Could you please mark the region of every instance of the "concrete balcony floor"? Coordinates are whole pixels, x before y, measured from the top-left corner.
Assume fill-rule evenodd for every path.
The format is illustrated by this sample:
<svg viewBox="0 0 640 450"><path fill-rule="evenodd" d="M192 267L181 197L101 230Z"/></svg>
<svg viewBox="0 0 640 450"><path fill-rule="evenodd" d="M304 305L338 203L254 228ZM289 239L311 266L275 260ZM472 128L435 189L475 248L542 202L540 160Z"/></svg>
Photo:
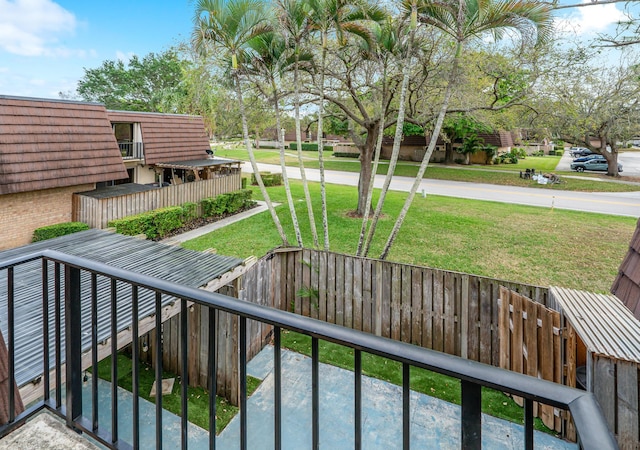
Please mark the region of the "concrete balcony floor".
<svg viewBox="0 0 640 450"><path fill-rule="evenodd" d="M320 363L320 448L341 450L354 448L354 372ZM294 352L282 350L282 433L284 449L311 448L311 359ZM402 448L402 388L376 379L363 376L362 446L368 449L385 449ZM460 449L460 406L411 391L411 448ZM264 380L248 401L247 419L248 431L248 448L253 450L272 449L273 445L273 347L268 346L248 364L248 374ZM50 413L39 415L20 429L0 440L0 449L93 449L97 448L84 437L68 429L62 421ZM523 426L482 414L483 449L520 449L524 447L524 430ZM155 405L140 398L140 448L155 448ZM132 409L131 392L118 388L118 426L120 438L131 443L132 429ZM163 448L180 448L180 417L164 410L163 417ZM101 427L111 431L111 384L99 379L99 419ZM239 448L239 416L236 416L216 439L216 449L231 450ZM578 449L577 445L535 430L534 443L536 449ZM208 432L190 423L188 449L208 449ZM90 379L83 386L83 404L85 417L91 417Z"/></svg>

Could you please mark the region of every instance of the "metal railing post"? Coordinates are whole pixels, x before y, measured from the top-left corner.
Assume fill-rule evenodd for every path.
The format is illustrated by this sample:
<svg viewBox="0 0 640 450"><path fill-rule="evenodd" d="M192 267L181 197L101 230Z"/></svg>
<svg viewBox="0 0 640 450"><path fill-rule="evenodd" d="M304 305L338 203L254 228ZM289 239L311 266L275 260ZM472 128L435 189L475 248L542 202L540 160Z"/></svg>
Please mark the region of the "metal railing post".
<svg viewBox="0 0 640 450"><path fill-rule="evenodd" d="M74 421L82 417L82 378L81 313L81 284L80 269L65 264L65 329L66 383L66 417L68 426L74 428Z"/></svg>
<svg viewBox="0 0 640 450"><path fill-rule="evenodd" d="M461 404L461 448L466 449L475 449L480 450L482 446L481 437L482 426L481 423L481 385L463 380L461 382L461 394L462 399Z"/></svg>

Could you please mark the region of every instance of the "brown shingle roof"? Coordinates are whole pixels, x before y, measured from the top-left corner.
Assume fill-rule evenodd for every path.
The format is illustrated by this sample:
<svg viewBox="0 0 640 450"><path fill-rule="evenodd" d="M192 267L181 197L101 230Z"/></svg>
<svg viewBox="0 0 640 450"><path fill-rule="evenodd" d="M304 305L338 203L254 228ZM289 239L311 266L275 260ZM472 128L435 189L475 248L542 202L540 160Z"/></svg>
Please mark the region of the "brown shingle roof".
<svg viewBox="0 0 640 450"><path fill-rule="evenodd" d="M121 179L128 177L103 104L98 104L55 100L0 96L0 195Z"/></svg>
<svg viewBox="0 0 640 450"><path fill-rule="evenodd" d="M206 158L206 151L210 146L202 117L184 115L119 111L108 111L109 120L113 123L119 122L126 123L140 123L144 145L145 163L150 164L165 162L193 160L200 160Z"/></svg>
<svg viewBox="0 0 640 450"><path fill-rule="evenodd" d="M628 252L619 268L619 272L610 291L615 295L629 308L636 318L640 319L640 219L637 226L630 243Z"/></svg>

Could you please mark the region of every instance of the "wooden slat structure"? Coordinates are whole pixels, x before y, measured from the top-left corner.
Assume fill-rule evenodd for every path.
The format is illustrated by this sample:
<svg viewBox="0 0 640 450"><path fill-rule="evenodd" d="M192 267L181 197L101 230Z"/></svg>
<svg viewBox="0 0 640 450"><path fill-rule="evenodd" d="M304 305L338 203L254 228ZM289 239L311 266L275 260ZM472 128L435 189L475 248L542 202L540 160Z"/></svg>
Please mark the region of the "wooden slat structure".
<svg viewBox="0 0 640 450"><path fill-rule="evenodd" d="M575 339L578 344L576 350L567 349L566 360L567 368L578 365L584 360L586 372L586 388L596 396L611 430L615 434L621 448L640 448L640 416L639 412L640 390L638 374L640 369L640 323L629 309L616 296L591 293L563 288L550 287L550 300L561 313L569 334L569 339ZM567 373L567 379L575 378L575 374ZM572 360L578 362L571 365Z"/></svg>
<svg viewBox="0 0 640 450"><path fill-rule="evenodd" d="M212 179L204 180L152 189L147 189L134 192L108 196L98 195L93 191L86 193L73 194L73 220L86 223L93 228L106 228L110 221L160 208L171 206L178 206L188 202L196 203L205 198L214 197L221 194L235 191L241 189L241 175L240 170L224 174Z"/></svg>

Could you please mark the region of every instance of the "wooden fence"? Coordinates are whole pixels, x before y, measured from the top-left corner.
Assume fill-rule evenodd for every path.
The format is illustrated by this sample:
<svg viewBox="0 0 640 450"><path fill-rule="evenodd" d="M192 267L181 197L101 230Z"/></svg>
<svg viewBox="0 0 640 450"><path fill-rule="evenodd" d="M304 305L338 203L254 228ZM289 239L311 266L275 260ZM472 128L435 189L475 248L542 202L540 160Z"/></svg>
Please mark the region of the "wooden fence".
<svg viewBox="0 0 640 450"><path fill-rule="evenodd" d="M217 366L216 375L218 395L225 398L234 405L239 405L239 318L229 313L218 312L215 322L216 360ZM187 357L189 385L208 388L207 377L209 358L209 349L210 309L199 305L191 305L187 314L188 353ZM221 294L246 300L267 306L278 307L271 303L274 297L265 291L275 284L271 280L278 276L277 272L271 270L271 261L263 259L256 264L253 269L243 277L217 291ZM163 351L162 356L163 369L178 375L182 375L181 326L181 312L163 323L162 328ZM272 327L257 321L247 320L247 359L249 360L258 353L270 339ZM155 342L156 330L154 329L139 340L141 360L154 365L156 350Z"/></svg>
<svg viewBox="0 0 640 450"><path fill-rule="evenodd" d="M593 355L593 391L602 409L610 429L616 436L620 449L640 449L639 428L639 397L640 393L639 376L640 365L635 362L625 361L602 355Z"/></svg>
<svg viewBox="0 0 640 450"><path fill-rule="evenodd" d="M575 365L575 361L571 362L573 369L568 369L574 376L564 379L563 340L561 333L561 316L559 312L552 310L502 286L500 290L499 319L500 367L508 370L575 387ZM548 428L561 432L567 427L567 436L572 437L575 433L566 417L561 417L560 411L548 405L540 405L536 402L534 406L534 416L539 417ZM567 355L575 353L575 339L569 339L564 343L567 347ZM522 399L514 398L521 407Z"/></svg>
<svg viewBox="0 0 640 450"><path fill-rule="evenodd" d="M500 356L498 329L498 299L500 286L505 286L534 299L544 305L548 294L547 288L491 279L467 274L312 250L281 250L270 255L273 269L282 274L272 280L277 284L269 290L275 297L274 304L300 314L340 325L486 363L499 366Z"/></svg>
<svg viewBox="0 0 640 450"><path fill-rule="evenodd" d="M97 198L80 194L74 194L72 204L72 220L86 223L93 228L106 228L109 221L169 206L177 206L189 202L197 203L202 199L237 190L241 188L241 174L238 172L217 177L212 179L196 181L177 185L173 185L147 191L128 194L105 198Z"/></svg>

